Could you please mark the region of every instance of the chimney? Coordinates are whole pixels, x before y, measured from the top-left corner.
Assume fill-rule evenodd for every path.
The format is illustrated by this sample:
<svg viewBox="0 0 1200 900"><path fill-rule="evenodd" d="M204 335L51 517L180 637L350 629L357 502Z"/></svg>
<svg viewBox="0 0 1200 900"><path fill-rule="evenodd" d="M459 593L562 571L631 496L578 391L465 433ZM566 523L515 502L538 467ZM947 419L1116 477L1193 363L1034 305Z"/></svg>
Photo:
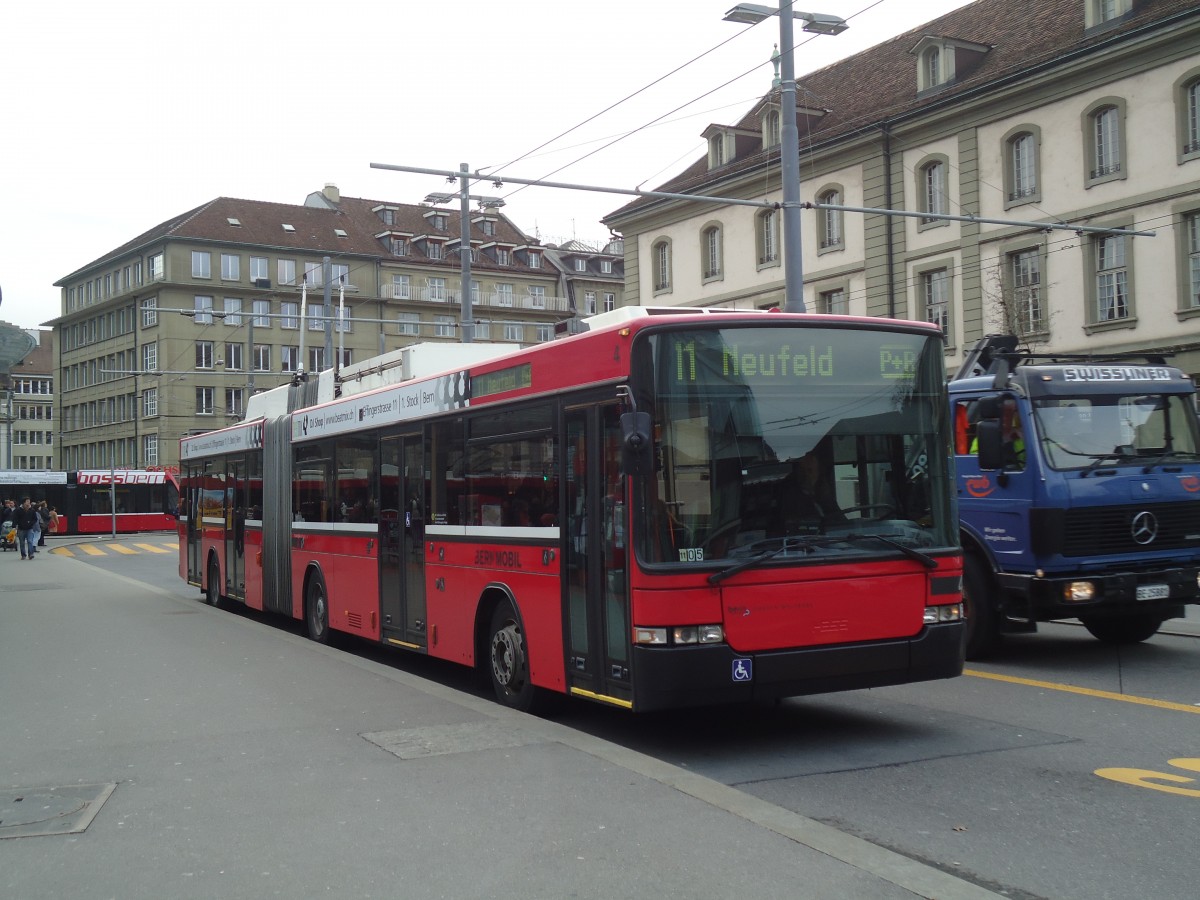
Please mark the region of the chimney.
<svg viewBox="0 0 1200 900"><path fill-rule="evenodd" d="M324 187L323 194L327 200L335 204L340 203L340 192L336 184L330 183L326 183Z"/></svg>

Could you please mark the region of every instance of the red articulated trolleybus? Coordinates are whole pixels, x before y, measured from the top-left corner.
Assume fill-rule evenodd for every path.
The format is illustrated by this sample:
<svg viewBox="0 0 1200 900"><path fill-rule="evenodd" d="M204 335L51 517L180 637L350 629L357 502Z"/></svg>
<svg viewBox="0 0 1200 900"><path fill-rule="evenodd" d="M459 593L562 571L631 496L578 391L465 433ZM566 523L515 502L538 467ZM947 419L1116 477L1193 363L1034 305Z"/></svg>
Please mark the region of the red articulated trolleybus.
<svg viewBox="0 0 1200 900"><path fill-rule="evenodd" d="M304 620L313 640L326 641L331 630L484 669L500 701L518 709L544 708L567 694L638 711L783 697L952 677L963 670L961 569L940 331L918 322L746 311L627 308L590 318L584 333L516 352L488 344L423 344L254 396L244 423L181 441L180 574L215 604L230 601Z"/></svg>

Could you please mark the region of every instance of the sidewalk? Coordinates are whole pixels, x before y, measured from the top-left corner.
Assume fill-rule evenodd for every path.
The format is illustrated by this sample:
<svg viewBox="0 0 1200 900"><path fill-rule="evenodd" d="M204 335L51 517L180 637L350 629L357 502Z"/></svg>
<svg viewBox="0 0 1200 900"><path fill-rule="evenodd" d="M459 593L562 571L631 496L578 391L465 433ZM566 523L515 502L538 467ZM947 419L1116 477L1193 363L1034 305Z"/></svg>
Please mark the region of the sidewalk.
<svg viewBox="0 0 1200 900"><path fill-rule="evenodd" d="M0 582L0 752L7 795L0 797L0 834L71 790L95 787L86 831L1 841L0 895L19 897L229 897L294 896L552 898L728 898L995 898L983 888L683 769L549 721L526 716L402 670L308 641L298 635L161 591L68 558L48 554L31 567L9 567ZM14 795L26 793L41 807L19 807Z"/></svg>

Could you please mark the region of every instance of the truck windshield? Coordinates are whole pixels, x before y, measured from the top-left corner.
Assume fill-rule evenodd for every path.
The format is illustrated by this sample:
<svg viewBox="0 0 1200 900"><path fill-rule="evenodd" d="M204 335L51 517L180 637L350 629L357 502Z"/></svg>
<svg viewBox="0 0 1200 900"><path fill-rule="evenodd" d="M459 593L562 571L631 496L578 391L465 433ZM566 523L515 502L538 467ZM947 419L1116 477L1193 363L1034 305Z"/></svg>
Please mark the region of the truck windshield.
<svg viewBox="0 0 1200 900"><path fill-rule="evenodd" d="M737 562L758 556L780 562L897 553L896 543L907 549L954 547L955 521L947 468L950 457L940 340L919 333L791 326L696 329L651 335L635 370L653 385L638 384L640 395L651 399L655 436L655 464L637 540L640 556L649 563Z"/></svg>
<svg viewBox="0 0 1200 900"><path fill-rule="evenodd" d="M1050 466L1056 469L1088 469L1124 463L1150 464L1167 463L1173 460L1195 460L1200 442L1192 396L1180 394L1118 394L1106 395L1091 393L1084 396L1060 396L1033 400L1035 426L1043 453Z"/></svg>

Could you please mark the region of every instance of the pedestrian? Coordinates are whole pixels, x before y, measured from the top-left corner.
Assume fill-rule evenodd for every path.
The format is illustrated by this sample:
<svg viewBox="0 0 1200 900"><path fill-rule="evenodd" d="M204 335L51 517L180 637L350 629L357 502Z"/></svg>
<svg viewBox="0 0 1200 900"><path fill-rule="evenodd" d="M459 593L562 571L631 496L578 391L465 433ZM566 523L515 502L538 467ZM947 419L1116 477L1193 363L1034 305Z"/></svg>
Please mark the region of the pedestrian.
<svg viewBox="0 0 1200 900"><path fill-rule="evenodd" d="M39 538L37 544L38 547L44 547L46 534L49 529L51 521L50 510L48 506L47 501L43 499L39 503L37 509L39 517Z"/></svg>
<svg viewBox="0 0 1200 900"><path fill-rule="evenodd" d="M36 550L36 544L40 534L40 520L36 508L32 506L29 498L25 497L15 513L15 523L17 531L17 537L22 559L32 560Z"/></svg>
<svg viewBox="0 0 1200 900"><path fill-rule="evenodd" d="M60 527L60 517L55 506L51 506L49 509L49 530L51 534L58 534Z"/></svg>

